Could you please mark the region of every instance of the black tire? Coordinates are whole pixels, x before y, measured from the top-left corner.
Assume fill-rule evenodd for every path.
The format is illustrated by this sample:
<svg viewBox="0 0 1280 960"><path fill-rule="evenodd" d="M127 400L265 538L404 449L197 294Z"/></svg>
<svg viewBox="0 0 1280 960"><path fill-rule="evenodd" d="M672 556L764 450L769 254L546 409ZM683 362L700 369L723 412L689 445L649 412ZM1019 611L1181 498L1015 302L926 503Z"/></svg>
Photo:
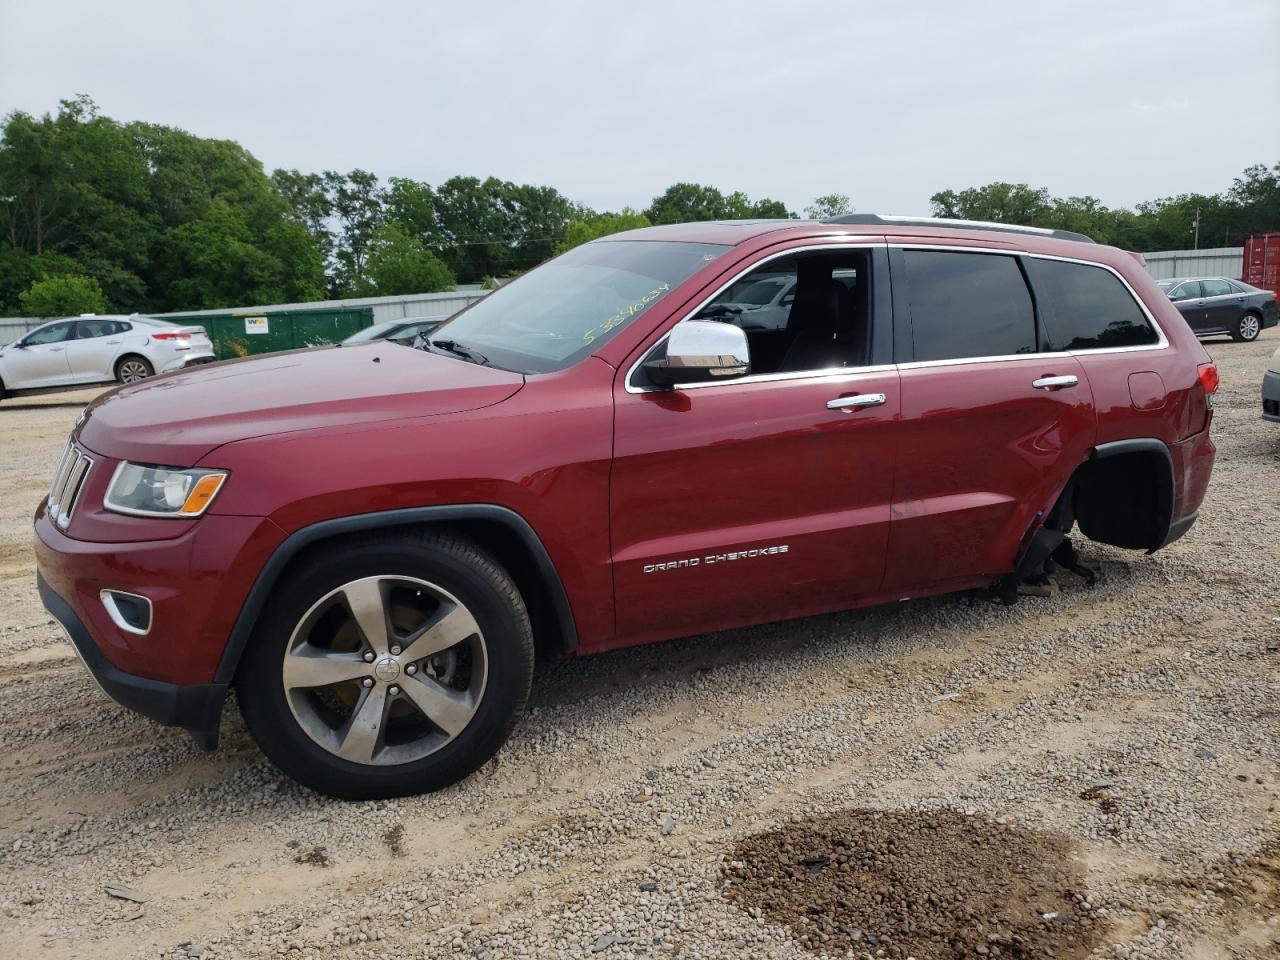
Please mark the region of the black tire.
<svg viewBox="0 0 1280 960"><path fill-rule="evenodd" d="M136 355L128 355L118 360L115 369L115 379L121 383L132 383L154 376L154 367L146 358ZM140 372L136 375L132 374L133 369Z"/></svg>
<svg viewBox="0 0 1280 960"><path fill-rule="evenodd" d="M1231 331L1231 338L1237 342L1252 342L1257 340L1262 328L1262 319L1260 315L1251 311L1246 311L1238 318Z"/></svg>
<svg viewBox="0 0 1280 960"><path fill-rule="evenodd" d="M2 401L7 397L6 389L4 383L2 379L0 379L0 401Z"/></svg>
<svg viewBox="0 0 1280 960"><path fill-rule="evenodd" d="M509 575L492 557L468 540L432 532L415 533L343 542L301 564L275 589L239 666L235 683L246 726L262 750L282 771L308 787L334 797L351 800L378 799L435 791L465 778L498 752L523 713L532 681L534 654L532 629L523 599ZM399 577L424 582L449 592L480 629L467 643L482 643L486 674L483 690L466 725L447 742L409 763L351 762L316 741L295 714L284 682L286 652L322 599L363 579ZM406 689L400 693L402 714L410 706ZM383 685L381 674L358 682ZM304 689L305 705L316 691ZM425 660L418 680L427 679ZM389 730L392 713L382 713ZM351 717L360 710L360 701L351 710ZM412 682L401 673L399 683Z"/></svg>

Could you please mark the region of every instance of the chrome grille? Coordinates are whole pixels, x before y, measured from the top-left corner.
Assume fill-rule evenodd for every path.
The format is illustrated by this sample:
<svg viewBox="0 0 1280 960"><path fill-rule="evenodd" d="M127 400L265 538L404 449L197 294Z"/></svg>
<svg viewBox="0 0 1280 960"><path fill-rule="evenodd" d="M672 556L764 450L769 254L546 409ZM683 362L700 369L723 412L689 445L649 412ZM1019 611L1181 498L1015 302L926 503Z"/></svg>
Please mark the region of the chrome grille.
<svg viewBox="0 0 1280 960"><path fill-rule="evenodd" d="M48 501L49 515L60 528L65 529L69 524L88 473L94 461L69 442L58 464L50 490Z"/></svg>

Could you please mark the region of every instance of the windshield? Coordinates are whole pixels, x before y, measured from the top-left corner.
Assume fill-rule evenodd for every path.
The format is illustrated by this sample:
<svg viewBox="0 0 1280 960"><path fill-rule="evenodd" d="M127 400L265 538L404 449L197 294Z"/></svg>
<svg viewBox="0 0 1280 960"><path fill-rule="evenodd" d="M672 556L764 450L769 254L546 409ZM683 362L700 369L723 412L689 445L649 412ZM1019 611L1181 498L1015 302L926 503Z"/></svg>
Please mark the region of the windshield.
<svg viewBox="0 0 1280 960"><path fill-rule="evenodd" d="M464 347L499 367L529 373L549 372L566 367L597 348L682 281L730 248L722 245L668 241L606 241L583 244L493 292L435 330L431 340Z"/></svg>
<svg viewBox="0 0 1280 960"><path fill-rule="evenodd" d="M388 321L379 323L361 330L342 341L349 344L366 342L379 339L398 325L402 321Z"/></svg>
<svg viewBox="0 0 1280 960"><path fill-rule="evenodd" d="M1163 291L1168 292L1174 285L1178 281L1168 280L1163 281L1158 281L1158 287Z"/></svg>

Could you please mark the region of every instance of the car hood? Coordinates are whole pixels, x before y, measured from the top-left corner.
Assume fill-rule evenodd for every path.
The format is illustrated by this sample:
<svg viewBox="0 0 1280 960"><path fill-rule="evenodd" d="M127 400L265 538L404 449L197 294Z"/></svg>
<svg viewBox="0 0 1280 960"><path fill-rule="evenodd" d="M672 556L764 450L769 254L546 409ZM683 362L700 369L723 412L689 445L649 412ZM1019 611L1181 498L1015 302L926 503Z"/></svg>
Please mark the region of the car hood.
<svg viewBox="0 0 1280 960"><path fill-rule="evenodd" d="M76 434L83 447L108 457L175 466L190 466L216 447L238 440L302 430L458 413L496 404L512 396L524 383L523 375L390 343L373 343L285 352L198 367L124 387L100 397L87 408Z"/></svg>

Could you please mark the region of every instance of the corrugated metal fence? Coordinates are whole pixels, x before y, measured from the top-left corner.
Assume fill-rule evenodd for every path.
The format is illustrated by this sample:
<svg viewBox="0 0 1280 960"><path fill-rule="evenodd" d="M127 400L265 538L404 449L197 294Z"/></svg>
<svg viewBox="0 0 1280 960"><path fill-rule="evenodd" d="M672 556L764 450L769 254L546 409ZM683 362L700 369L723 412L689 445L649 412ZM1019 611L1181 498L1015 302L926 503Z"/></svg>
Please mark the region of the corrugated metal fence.
<svg viewBox="0 0 1280 960"><path fill-rule="evenodd" d="M182 322L200 323L202 318L261 316L283 313L292 315L346 313L368 319L369 324L409 317L436 316L449 316L485 295L487 291L476 285L460 287L451 292L383 297L375 297L287 304L253 306L150 315ZM13 341L48 320L29 318L0 318L0 346Z"/></svg>
<svg viewBox="0 0 1280 960"><path fill-rule="evenodd" d="M1207 249L1151 252L1143 254L1148 272L1156 279L1167 279L1177 277L1222 277L1241 280L1243 268L1243 246Z"/></svg>

